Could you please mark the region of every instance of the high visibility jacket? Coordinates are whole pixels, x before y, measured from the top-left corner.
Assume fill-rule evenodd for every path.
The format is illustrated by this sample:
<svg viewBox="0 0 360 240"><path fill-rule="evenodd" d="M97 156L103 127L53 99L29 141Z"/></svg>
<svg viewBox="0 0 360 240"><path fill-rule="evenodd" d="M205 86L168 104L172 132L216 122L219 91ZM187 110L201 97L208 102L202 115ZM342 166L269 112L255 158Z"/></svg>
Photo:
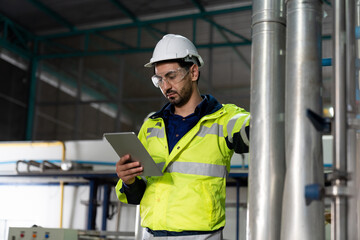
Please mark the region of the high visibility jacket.
<svg viewBox="0 0 360 240"><path fill-rule="evenodd" d="M141 226L155 230L178 231L211 231L219 229L225 225L226 178L230 170L230 161L234 151L233 144L248 144L248 139L244 128L249 125L250 114L243 109L231 104L225 104L217 111L201 118L199 122L188 132L182 137L169 154L163 118L149 118L143 125L138 135L140 140L158 165L162 168L163 176L147 177L146 189L140 203ZM120 201L127 203L126 195L121 191L122 183L121 178L116 187L116 192ZM235 138L238 142L234 143Z"/></svg>

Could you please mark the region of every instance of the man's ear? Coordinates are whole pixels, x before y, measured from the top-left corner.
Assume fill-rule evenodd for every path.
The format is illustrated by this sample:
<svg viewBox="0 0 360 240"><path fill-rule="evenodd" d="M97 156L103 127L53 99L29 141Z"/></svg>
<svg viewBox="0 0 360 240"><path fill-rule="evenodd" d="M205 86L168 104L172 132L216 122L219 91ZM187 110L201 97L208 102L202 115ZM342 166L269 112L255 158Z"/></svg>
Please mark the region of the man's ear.
<svg viewBox="0 0 360 240"><path fill-rule="evenodd" d="M199 68L197 64L193 64L193 65L190 69L190 74L192 81L197 81L197 80L199 76Z"/></svg>

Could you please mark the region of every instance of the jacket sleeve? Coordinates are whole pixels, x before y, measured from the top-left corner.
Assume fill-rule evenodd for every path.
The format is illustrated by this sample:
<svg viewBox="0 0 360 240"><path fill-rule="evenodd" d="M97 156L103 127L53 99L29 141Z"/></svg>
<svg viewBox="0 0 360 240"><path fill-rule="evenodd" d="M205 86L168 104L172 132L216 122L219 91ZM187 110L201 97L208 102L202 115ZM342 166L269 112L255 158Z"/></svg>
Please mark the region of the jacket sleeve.
<svg viewBox="0 0 360 240"><path fill-rule="evenodd" d="M146 184L144 180L140 177L136 177L134 183L130 185L125 185L121 179L120 178L115 188L117 196L120 201L125 203L139 205L142 198L146 188Z"/></svg>
<svg viewBox="0 0 360 240"><path fill-rule="evenodd" d="M231 149L233 149L237 153L245 153L249 152L250 126L250 113L246 112L244 109L240 109L240 111L239 111L230 118L227 124L226 129L227 134L226 139L227 146Z"/></svg>

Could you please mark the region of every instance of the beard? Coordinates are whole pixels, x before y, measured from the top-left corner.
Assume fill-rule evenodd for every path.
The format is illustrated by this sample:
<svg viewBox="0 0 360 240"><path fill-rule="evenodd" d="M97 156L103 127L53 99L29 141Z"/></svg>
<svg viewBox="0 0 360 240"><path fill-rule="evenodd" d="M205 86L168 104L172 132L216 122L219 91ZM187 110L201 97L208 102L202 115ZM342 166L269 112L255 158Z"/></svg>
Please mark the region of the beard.
<svg viewBox="0 0 360 240"><path fill-rule="evenodd" d="M167 91L165 95L171 104L172 104L176 107L181 107L188 103L192 95L193 89L193 87L192 82L187 82L184 86L183 88L182 88L178 91L170 89ZM168 94L172 94L172 96L168 97L167 96Z"/></svg>

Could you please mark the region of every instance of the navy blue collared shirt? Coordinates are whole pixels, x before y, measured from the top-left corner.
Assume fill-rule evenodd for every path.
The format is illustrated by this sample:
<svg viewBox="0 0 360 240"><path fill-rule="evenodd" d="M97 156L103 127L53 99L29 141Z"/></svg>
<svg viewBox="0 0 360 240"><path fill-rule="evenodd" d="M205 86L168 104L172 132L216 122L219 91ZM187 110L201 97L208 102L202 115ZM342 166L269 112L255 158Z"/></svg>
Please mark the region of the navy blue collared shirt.
<svg viewBox="0 0 360 240"><path fill-rule="evenodd" d="M208 106L208 100L207 96L203 96L203 101L195 108L195 112L185 117L183 117L174 113L174 107L171 103L165 108L163 114L163 118L165 123L168 143L169 152L170 154L172 150L177 143L186 133L192 129L205 114Z"/></svg>

